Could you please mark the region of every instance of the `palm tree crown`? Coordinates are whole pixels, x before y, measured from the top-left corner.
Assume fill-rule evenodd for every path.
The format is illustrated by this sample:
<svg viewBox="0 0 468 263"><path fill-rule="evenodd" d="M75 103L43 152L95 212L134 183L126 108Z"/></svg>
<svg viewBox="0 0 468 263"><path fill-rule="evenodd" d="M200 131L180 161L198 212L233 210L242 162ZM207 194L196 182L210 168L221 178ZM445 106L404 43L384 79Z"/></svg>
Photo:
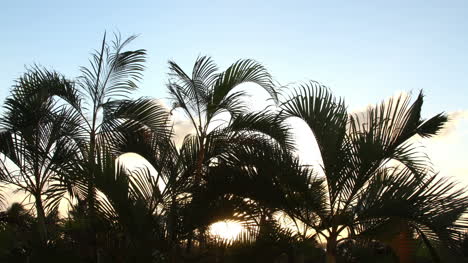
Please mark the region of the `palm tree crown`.
<svg viewBox="0 0 468 263"><path fill-rule="evenodd" d="M447 116L441 113L427 120L423 120L420 115L423 102L422 92L412 104L409 97L401 96L373 107L369 107L365 112L348 114L343 100L335 98L327 88L313 82L299 88L282 106L284 116L301 118L310 127L318 144L322 160L322 165L319 172L323 174L326 181L327 199L322 210L301 209L292 213L294 217L298 217L315 229L317 237L326 239L327 245L327 262L335 262L337 243L347 239L376 238L370 234L384 228L390 234L393 229L407 225L416 230L426 242L430 239L442 242L446 245L451 246L455 237L451 231L463 227L465 222L456 221L464 211L467 200L462 191L449 192L454 185L443 180L435 180L427 156L421 154L415 143L410 140L415 136L431 137L439 131L447 120ZM443 228L439 227L441 215L446 219ZM403 263L406 255L399 255Z"/></svg>

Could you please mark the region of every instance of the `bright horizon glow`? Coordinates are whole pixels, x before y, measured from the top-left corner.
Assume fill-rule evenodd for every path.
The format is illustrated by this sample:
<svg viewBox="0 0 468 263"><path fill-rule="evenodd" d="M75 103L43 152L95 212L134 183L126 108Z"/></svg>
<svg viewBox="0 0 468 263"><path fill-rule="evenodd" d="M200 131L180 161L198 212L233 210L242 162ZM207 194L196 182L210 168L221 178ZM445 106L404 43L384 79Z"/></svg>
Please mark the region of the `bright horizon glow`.
<svg viewBox="0 0 468 263"><path fill-rule="evenodd" d="M226 241L231 241L235 239L241 232L244 228L239 222L226 220L227 221L220 221L212 224L209 228L209 233L215 237L218 237Z"/></svg>

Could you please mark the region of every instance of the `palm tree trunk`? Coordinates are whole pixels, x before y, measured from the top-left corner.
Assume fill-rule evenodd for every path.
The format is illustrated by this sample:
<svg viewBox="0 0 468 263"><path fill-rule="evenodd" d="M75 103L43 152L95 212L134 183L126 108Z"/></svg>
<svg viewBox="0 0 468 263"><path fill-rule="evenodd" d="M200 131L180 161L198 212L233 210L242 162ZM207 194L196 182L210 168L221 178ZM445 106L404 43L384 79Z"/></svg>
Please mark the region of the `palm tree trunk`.
<svg viewBox="0 0 468 263"><path fill-rule="evenodd" d="M171 204L169 217L168 224L168 236L170 251L170 258L169 262L174 263L178 262L177 261L177 253L178 251L177 247L176 226L176 214L177 204L176 197L174 194L171 198Z"/></svg>
<svg viewBox="0 0 468 263"><path fill-rule="evenodd" d="M200 150L197 157L197 161L195 175L195 185L197 185L200 183L202 175L203 164L205 156L205 148L203 142L204 141L201 141ZM203 140L202 138L201 140Z"/></svg>
<svg viewBox="0 0 468 263"><path fill-rule="evenodd" d="M326 258L326 262L329 263L336 263L337 251L337 238L333 236L331 236L327 241Z"/></svg>
<svg viewBox="0 0 468 263"><path fill-rule="evenodd" d="M195 174L195 178L194 183L197 187L200 184L202 176L203 163L205 155L205 151L203 141L203 136L200 140L201 144L200 146L200 150L198 153ZM186 253L189 254L191 250L192 246L193 236L194 235L193 230L189 235L187 240Z"/></svg>
<svg viewBox="0 0 468 263"><path fill-rule="evenodd" d="M395 253L398 257L400 263L411 263L413 260L413 256L415 252L415 247L414 240L411 235L411 230L409 226L407 221L403 220L400 223L399 234L391 241L391 246Z"/></svg>
<svg viewBox="0 0 468 263"><path fill-rule="evenodd" d="M35 201L37 216L38 229L42 245L45 246L47 242L47 230L45 222L45 213L41 197L40 195L35 195Z"/></svg>
<svg viewBox="0 0 468 263"><path fill-rule="evenodd" d="M96 217L95 204L95 187L96 165L96 144L95 125L95 121L96 117L94 114L93 123L93 127L92 131L90 135L90 140L88 162L89 166L87 188L87 193L86 200L88 212L89 222L89 227L88 231L89 235L89 247L90 255L89 255L93 262L98 262L99 260L97 241Z"/></svg>
<svg viewBox="0 0 468 263"><path fill-rule="evenodd" d="M261 215L258 227L259 227L259 236L263 237L266 233L267 236L268 234L271 229L270 230L269 220L271 220L271 216L272 216L270 211L264 211Z"/></svg>

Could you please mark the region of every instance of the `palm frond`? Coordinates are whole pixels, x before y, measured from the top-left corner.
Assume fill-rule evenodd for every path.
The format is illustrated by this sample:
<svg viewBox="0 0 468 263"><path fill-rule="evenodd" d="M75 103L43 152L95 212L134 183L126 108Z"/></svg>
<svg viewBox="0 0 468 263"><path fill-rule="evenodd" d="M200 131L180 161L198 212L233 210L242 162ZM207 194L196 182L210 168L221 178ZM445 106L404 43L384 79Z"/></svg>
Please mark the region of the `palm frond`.
<svg viewBox="0 0 468 263"><path fill-rule="evenodd" d="M290 132L290 127L280 115L267 111L262 111L260 112L254 112L240 115L232 119L229 125L228 129L233 131L235 133L239 132L256 133L262 134L277 141L279 144L289 150L294 150L294 144L292 136Z"/></svg>
<svg viewBox="0 0 468 263"><path fill-rule="evenodd" d="M372 181L355 206L358 217L356 222L365 226L361 231L360 235L368 235L386 224L391 220L406 221L423 236L424 242L431 242L441 244L451 249L457 249L455 242L461 232L468 227L466 220L459 218L465 213L468 206L468 199L464 194L464 189L455 190L457 185L444 178L437 179L437 174L421 176L414 176L408 168L396 169L382 171L381 176L377 177ZM388 227L383 227L384 230L388 231Z"/></svg>
<svg viewBox="0 0 468 263"><path fill-rule="evenodd" d="M346 171L344 170L349 162L349 148L345 142L348 117L345 104L342 99L334 97L328 88L315 82L311 82L297 88L289 98L285 102L281 104L282 114L286 117L296 117L302 119L310 128L318 145L321 154L325 176L327 177L329 190L331 197L331 203L335 203L337 197L343 184L338 181L345 176Z"/></svg>
<svg viewBox="0 0 468 263"><path fill-rule="evenodd" d="M100 50L95 52L92 56L89 68L81 67L82 76L78 80L78 85L85 90L92 103L94 108L98 107L113 96L126 96L137 88L137 82L141 79L144 68L144 63L146 59L146 51L142 49L128 51L124 51L127 45L131 43L137 36L132 36L122 41L121 36L116 34L114 36L114 40L109 44L106 40L106 33L104 35Z"/></svg>

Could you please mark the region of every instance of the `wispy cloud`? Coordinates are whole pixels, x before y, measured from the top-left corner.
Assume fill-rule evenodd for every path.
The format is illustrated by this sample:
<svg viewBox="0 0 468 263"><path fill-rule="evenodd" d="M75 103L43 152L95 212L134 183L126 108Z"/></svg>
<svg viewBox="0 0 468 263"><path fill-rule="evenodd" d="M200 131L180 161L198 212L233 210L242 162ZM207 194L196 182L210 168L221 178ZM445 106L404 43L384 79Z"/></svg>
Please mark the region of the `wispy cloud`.
<svg viewBox="0 0 468 263"><path fill-rule="evenodd" d="M461 124L465 121L468 120L468 110L462 110L458 111L452 112L448 114L449 118L449 122L445 125L444 129L440 132L440 138L444 138L445 137L450 136L457 132L457 128L459 129Z"/></svg>

